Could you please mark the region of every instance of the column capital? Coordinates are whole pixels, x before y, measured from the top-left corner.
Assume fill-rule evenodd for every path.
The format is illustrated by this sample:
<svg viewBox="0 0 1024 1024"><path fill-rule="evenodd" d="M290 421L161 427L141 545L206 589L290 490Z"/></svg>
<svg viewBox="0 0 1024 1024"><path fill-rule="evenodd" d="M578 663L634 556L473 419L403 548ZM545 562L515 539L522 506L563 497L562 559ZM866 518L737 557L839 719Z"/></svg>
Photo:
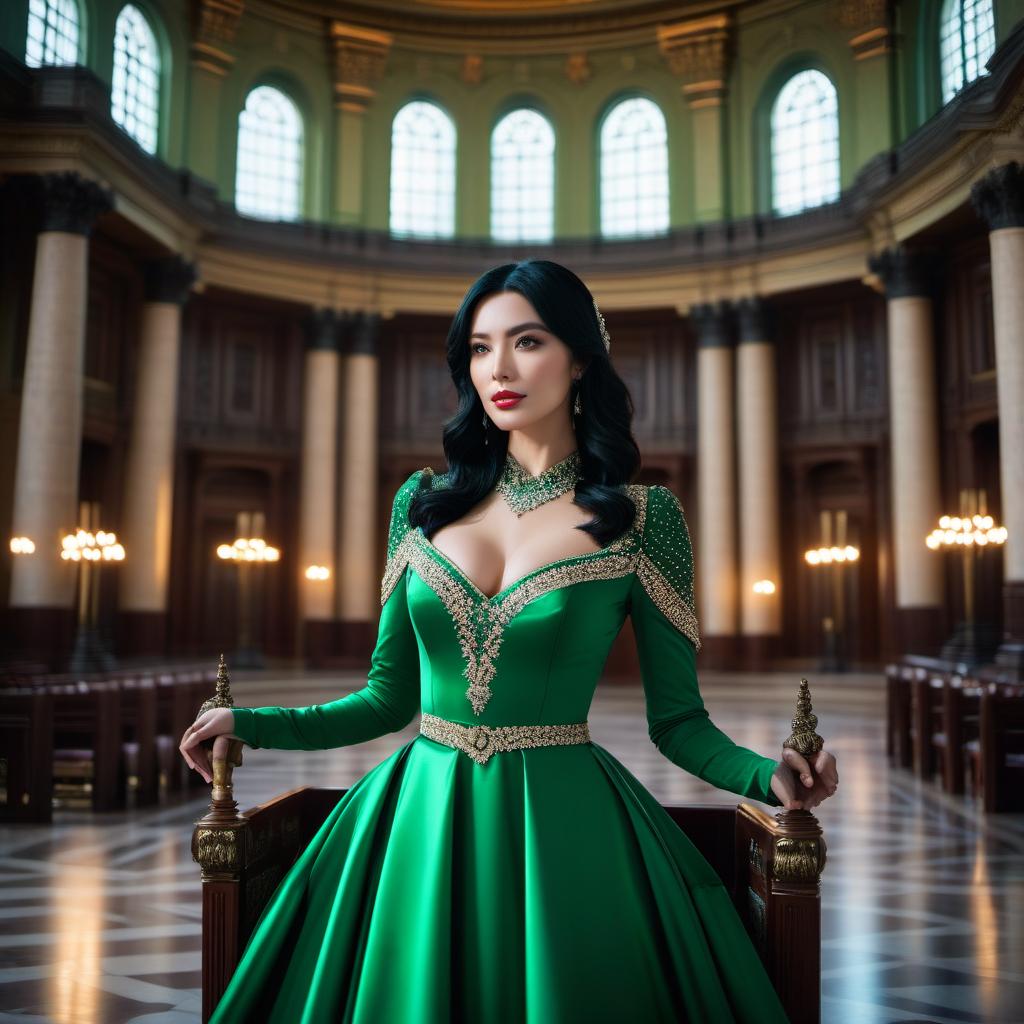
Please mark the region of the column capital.
<svg viewBox="0 0 1024 1024"><path fill-rule="evenodd" d="M893 51L894 39L890 24L887 0L834 0L834 19L841 28L856 33L848 40L855 60L864 60L877 56L883 56Z"/></svg>
<svg viewBox="0 0 1024 1024"><path fill-rule="evenodd" d="M345 350L347 354L362 354L377 355L379 339L381 317L379 312L354 311L345 313L345 331L346 341Z"/></svg>
<svg viewBox="0 0 1024 1024"><path fill-rule="evenodd" d="M690 317L695 329L699 348L732 347L733 343L730 327L729 304L724 300L714 303L704 303L691 306Z"/></svg>
<svg viewBox="0 0 1024 1024"><path fill-rule="evenodd" d="M340 351L340 340L341 320L335 310L331 308L313 308L306 316L304 322L306 345L306 351Z"/></svg>
<svg viewBox="0 0 1024 1024"><path fill-rule="evenodd" d="M144 268L144 298L146 302L158 302L182 305L186 302L192 286L196 279L196 269L195 264L176 254L147 262Z"/></svg>
<svg viewBox="0 0 1024 1024"><path fill-rule="evenodd" d="M970 196L972 205L979 217L985 221L990 231L1011 227L1024 227L1024 167L1018 161L1011 161L990 171L972 186Z"/></svg>
<svg viewBox="0 0 1024 1024"><path fill-rule="evenodd" d="M880 278L885 288L885 295L887 299L916 296L921 297L930 297L931 274L934 264L934 253L926 249L908 249L902 243L869 256L868 262L869 270Z"/></svg>
<svg viewBox="0 0 1024 1024"><path fill-rule="evenodd" d="M732 304L738 329L738 338L740 343L747 342L765 342L771 340L769 336L769 310L763 299L758 296L751 296L740 299Z"/></svg>
<svg viewBox="0 0 1024 1024"><path fill-rule="evenodd" d="M658 47L673 74L683 79L682 90L691 109L707 106L720 106L724 100L729 71L732 24L729 14L716 14L711 16L657 27Z"/></svg>
<svg viewBox="0 0 1024 1024"><path fill-rule="evenodd" d="M233 46L244 9L244 0L195 0L192 6L192 34L191 57L193 65L220 77L224 77L231 71L236 59L228 48Z"/></svg>
<svg viewBox="0 0 1024 1024"><path fill-rule="evenodd" d="M393 40L390 33L333 20L329 27L329 40L332 54L335 103L337 109L363 114L375 96L373 84L381 77Z"/></svg>
<svg viewBox="0 0 1024 1024"><path fill-rule="evenodd" d="M114 201L113 192L74 171L37 174L16 174L7 179L2 187L15 198L23 200L39 210L38 232L57 231L89 236L97 216L113 209Z"/></svg>

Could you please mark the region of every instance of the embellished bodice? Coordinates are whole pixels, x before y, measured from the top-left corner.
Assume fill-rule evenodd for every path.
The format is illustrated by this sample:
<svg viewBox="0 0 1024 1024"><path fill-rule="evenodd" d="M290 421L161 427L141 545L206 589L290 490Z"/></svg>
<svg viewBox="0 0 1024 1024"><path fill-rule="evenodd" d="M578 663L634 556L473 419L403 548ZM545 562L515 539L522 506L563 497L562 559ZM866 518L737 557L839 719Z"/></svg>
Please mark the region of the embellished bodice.
<svg viewBox="0 0 1024 1024"><path fill-rule="evenodd" d="M447 481L428 468L413 473L396 494L389 528L387 560L381 586L381 604L385 606L400 581L419 648L422 711L453 720L478 721L493 725L584 721L610 648L630 611L634 587L640 586L673 625L699 648L699 631L693 605L690 541L677 498L663 486L625 485L625 489L637 509L633 523L618 539L598 550L559 559L530 572L492 596L485 595L424 533L408 523L408 508L417 486L444 487Z"/></svg>

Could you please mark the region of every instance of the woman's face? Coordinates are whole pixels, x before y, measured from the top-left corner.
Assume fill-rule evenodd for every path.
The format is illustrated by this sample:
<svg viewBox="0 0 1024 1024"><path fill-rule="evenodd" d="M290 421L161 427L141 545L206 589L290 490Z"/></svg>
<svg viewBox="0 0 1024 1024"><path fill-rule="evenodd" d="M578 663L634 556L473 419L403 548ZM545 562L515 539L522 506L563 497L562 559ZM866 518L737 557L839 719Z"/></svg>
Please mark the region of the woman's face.
<svg viewBox="0 0 1024 1024"><path fill-rule="evenodd" d="M476 308L469 341L471 378L488 416L503 430L524 429L552 416L569 423L568 398L573 377L580 372L581 364L574 360L570 348L543 325L541 318L528 300L518 292L500 292L487 297ZM523 397L506 403L497 403L493 396L509 391Z"/></svg>

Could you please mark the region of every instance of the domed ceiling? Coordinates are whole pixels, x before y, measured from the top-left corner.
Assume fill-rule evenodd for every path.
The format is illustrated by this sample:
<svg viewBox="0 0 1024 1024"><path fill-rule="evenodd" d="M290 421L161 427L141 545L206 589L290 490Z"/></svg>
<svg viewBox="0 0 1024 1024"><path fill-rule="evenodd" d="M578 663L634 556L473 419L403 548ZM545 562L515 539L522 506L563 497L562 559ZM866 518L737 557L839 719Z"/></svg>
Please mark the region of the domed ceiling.
<svg viewBox="0 0 1024 1024"><path fill-rule="evenodd" d="M331 0L251 0L247 7L294 23L311 19L334 21L392 34L396 44L427 50L463 52L470 46L485 52L504 51L536 54L587 48L601 49L650 44L656 36L658 26L715 14L736 13L740 8L754 6L754 0L694 0L678 2L643 0L366 0L360 3L342 3Z"/></svg>

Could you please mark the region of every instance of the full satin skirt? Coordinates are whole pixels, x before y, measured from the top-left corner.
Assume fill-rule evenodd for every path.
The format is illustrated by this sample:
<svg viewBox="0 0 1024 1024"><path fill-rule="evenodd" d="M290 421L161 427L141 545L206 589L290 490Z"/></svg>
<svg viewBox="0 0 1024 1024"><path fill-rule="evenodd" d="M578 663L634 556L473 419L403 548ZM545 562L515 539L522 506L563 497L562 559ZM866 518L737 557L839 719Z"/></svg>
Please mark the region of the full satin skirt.
<svg viewBox="0 0 1024 1024"><path fill-rule="evenodd" d="M621 762L596 743L495 753L484 766L420 734L374 767L347 791L278 886L259 919L211 1024L244 1024L264 1020L279 1024L427 1024L470 1020L486 1024L557 1024L638 1021L786 1024L786 1016L724 886L711 867L655 799Z"/></svg>

